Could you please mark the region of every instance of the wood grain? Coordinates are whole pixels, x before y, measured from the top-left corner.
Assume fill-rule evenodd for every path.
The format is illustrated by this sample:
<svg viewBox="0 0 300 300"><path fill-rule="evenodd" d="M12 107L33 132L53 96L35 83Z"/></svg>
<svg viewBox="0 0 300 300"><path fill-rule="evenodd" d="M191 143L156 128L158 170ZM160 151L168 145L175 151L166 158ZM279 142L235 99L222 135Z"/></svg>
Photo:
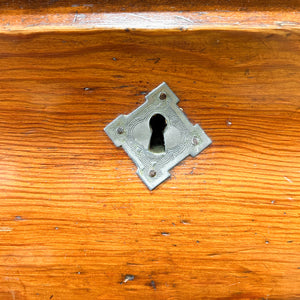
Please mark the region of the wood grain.
<svg viewBox="0 0 300 300"><path fill-rule="evenodd" d="M300 235L299 230L300 156L300 32L296 30L246 30L158 31L118 31L64 32L0 34L0 299L300 299ZM181 100L179 104L193 123L199 123L213 141L212 145L197 157L187 159L172 171L172 178L150 193L135 173L135 166L121 148L117 150L102 129L119 114L129 113L144 102L144 95L165 80ZM125 282L125 274L134 275L134 280Z"/></svg>

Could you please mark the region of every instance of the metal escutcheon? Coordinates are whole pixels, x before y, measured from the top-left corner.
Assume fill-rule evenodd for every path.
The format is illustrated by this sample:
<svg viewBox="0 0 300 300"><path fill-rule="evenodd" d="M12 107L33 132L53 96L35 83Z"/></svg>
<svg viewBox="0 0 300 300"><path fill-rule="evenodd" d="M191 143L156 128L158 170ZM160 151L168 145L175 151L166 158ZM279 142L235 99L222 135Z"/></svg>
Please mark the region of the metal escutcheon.
<svg viewBox="0 0 300 300"><path fill-rule="evenodd" d="M183 112L177 105L179 100L166 83L163 83L146 95L146 102L129 114L119 116L109 124L108 124L104 130L117 147L122 146L129 156L137 166L137 174L151 191L170 176L169 170L171 169L189 155L194 157L211 144L211 140L198 124L192 125Z"/></svg>

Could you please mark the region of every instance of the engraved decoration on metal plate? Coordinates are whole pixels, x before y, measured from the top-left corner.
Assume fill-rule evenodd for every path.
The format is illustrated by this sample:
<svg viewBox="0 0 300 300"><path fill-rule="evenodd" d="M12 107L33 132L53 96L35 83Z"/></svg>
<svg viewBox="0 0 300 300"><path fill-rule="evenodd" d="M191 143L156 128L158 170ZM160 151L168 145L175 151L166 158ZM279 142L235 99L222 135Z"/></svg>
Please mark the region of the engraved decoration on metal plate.
<svg viewBox="0 0 300 300"><path fill-rule="evenodd" d="M137 166L137 173L141 179L147 186L151 190L157 186L170 176L169 170L171 169L189 155L194 157L211 144L211 140L198 124L192 125L183 112L177 105L179 100L166 83L162 83L145 97L147 101L128 115L121 115L106 126L105 131L110 138L117 147L122 146L129 156Z"/></svg>

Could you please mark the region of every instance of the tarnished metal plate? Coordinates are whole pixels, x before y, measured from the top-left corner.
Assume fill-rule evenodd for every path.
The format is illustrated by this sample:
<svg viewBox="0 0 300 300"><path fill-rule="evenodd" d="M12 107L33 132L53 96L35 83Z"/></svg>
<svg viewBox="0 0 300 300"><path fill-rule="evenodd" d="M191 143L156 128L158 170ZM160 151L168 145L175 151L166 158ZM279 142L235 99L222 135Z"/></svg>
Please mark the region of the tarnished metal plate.
<svg viewBox="0 0 300 300"><path fill-rule="evenodd" d="M150 190L152 190L170 176L169 170L189 155L195 156L212 143L210 139L198 124L192 125L183 112L177 105L179 100L166 83L163 83L146 95L146 102L129 114L119 116L109 124L108 124L104 130L117 147L122 146L129 156L137 166L137 173Z"/></svg>

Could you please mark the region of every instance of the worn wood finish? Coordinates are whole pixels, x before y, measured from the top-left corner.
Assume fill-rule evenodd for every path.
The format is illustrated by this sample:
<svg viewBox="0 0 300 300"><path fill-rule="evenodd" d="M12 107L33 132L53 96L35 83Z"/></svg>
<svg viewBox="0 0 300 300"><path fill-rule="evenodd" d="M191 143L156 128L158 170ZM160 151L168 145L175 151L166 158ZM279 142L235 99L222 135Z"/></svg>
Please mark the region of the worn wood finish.
<svg viewBox="0 0 300 300"><path fill-rule="evenodd" d="M122 29L131 30L144 29L152 30L157 29L164 30L168 29L193 30L205 29L224 30L283 29L293 30L294 29L300 29L300 13L275 11L238 11L240 12L224 11L188 12L159 12L109 13L80 13L76 12L70 13L46 13L43 11L17 15L11 14L3 15L0 21L0 33L22 32L26 31L30 33L34 32L59 31L65 31L100 30Z"/></svg>
<svg viewBox="0 0 300 300"><path fill-rule="evenodd" d="M285 29L300 28L300 0L253 0L249 1L233 0L220 0L204 1L192 0L186 1L152 0L134 1L130 0L100 1L81 1L67 0L57 1L47 0L39 1L33 0L29 1L17 0L12 2L0 0L0 32L14 32L18 31L39 32L63 30L121 29L187 29L191 30L208 29L271 29Z"/></svg>
<svg viewBox="0 0 300 300"><path fill-rule="evenodd" d="M205 30L201 31L136 31L62 32L0 35L0 291L0 299L290 299L300 298L299 194L300 188L299 132L300 128L300 32L296 30L228 31ZM116 149L102 129L120 113L129 113L144 101L144 95L165 80L181 100L180 104L192 122L200 124L213 141L212 145L196 158L188 158L172 171L172 178L150 193L135 174L135 167L122 149ZM134 275L134 280L121 283L127 274Z"/></svg>
<svg viewBox="0 0 300 300"><path fill-rule="evenodd" d="M246 11L291 11L298 10L300 6L299 0L229 0L156 0L106 0L102 1L92 0L60 0L56 1L50 0L13 0L15 1L0 0L0 11L11 14L22 14L32 12L40 13L42 10L45 13L72 13L76 12L80 13L111 12L117 12L166 11L217 11L215 10L237 11L241 10Z"/></svg>

